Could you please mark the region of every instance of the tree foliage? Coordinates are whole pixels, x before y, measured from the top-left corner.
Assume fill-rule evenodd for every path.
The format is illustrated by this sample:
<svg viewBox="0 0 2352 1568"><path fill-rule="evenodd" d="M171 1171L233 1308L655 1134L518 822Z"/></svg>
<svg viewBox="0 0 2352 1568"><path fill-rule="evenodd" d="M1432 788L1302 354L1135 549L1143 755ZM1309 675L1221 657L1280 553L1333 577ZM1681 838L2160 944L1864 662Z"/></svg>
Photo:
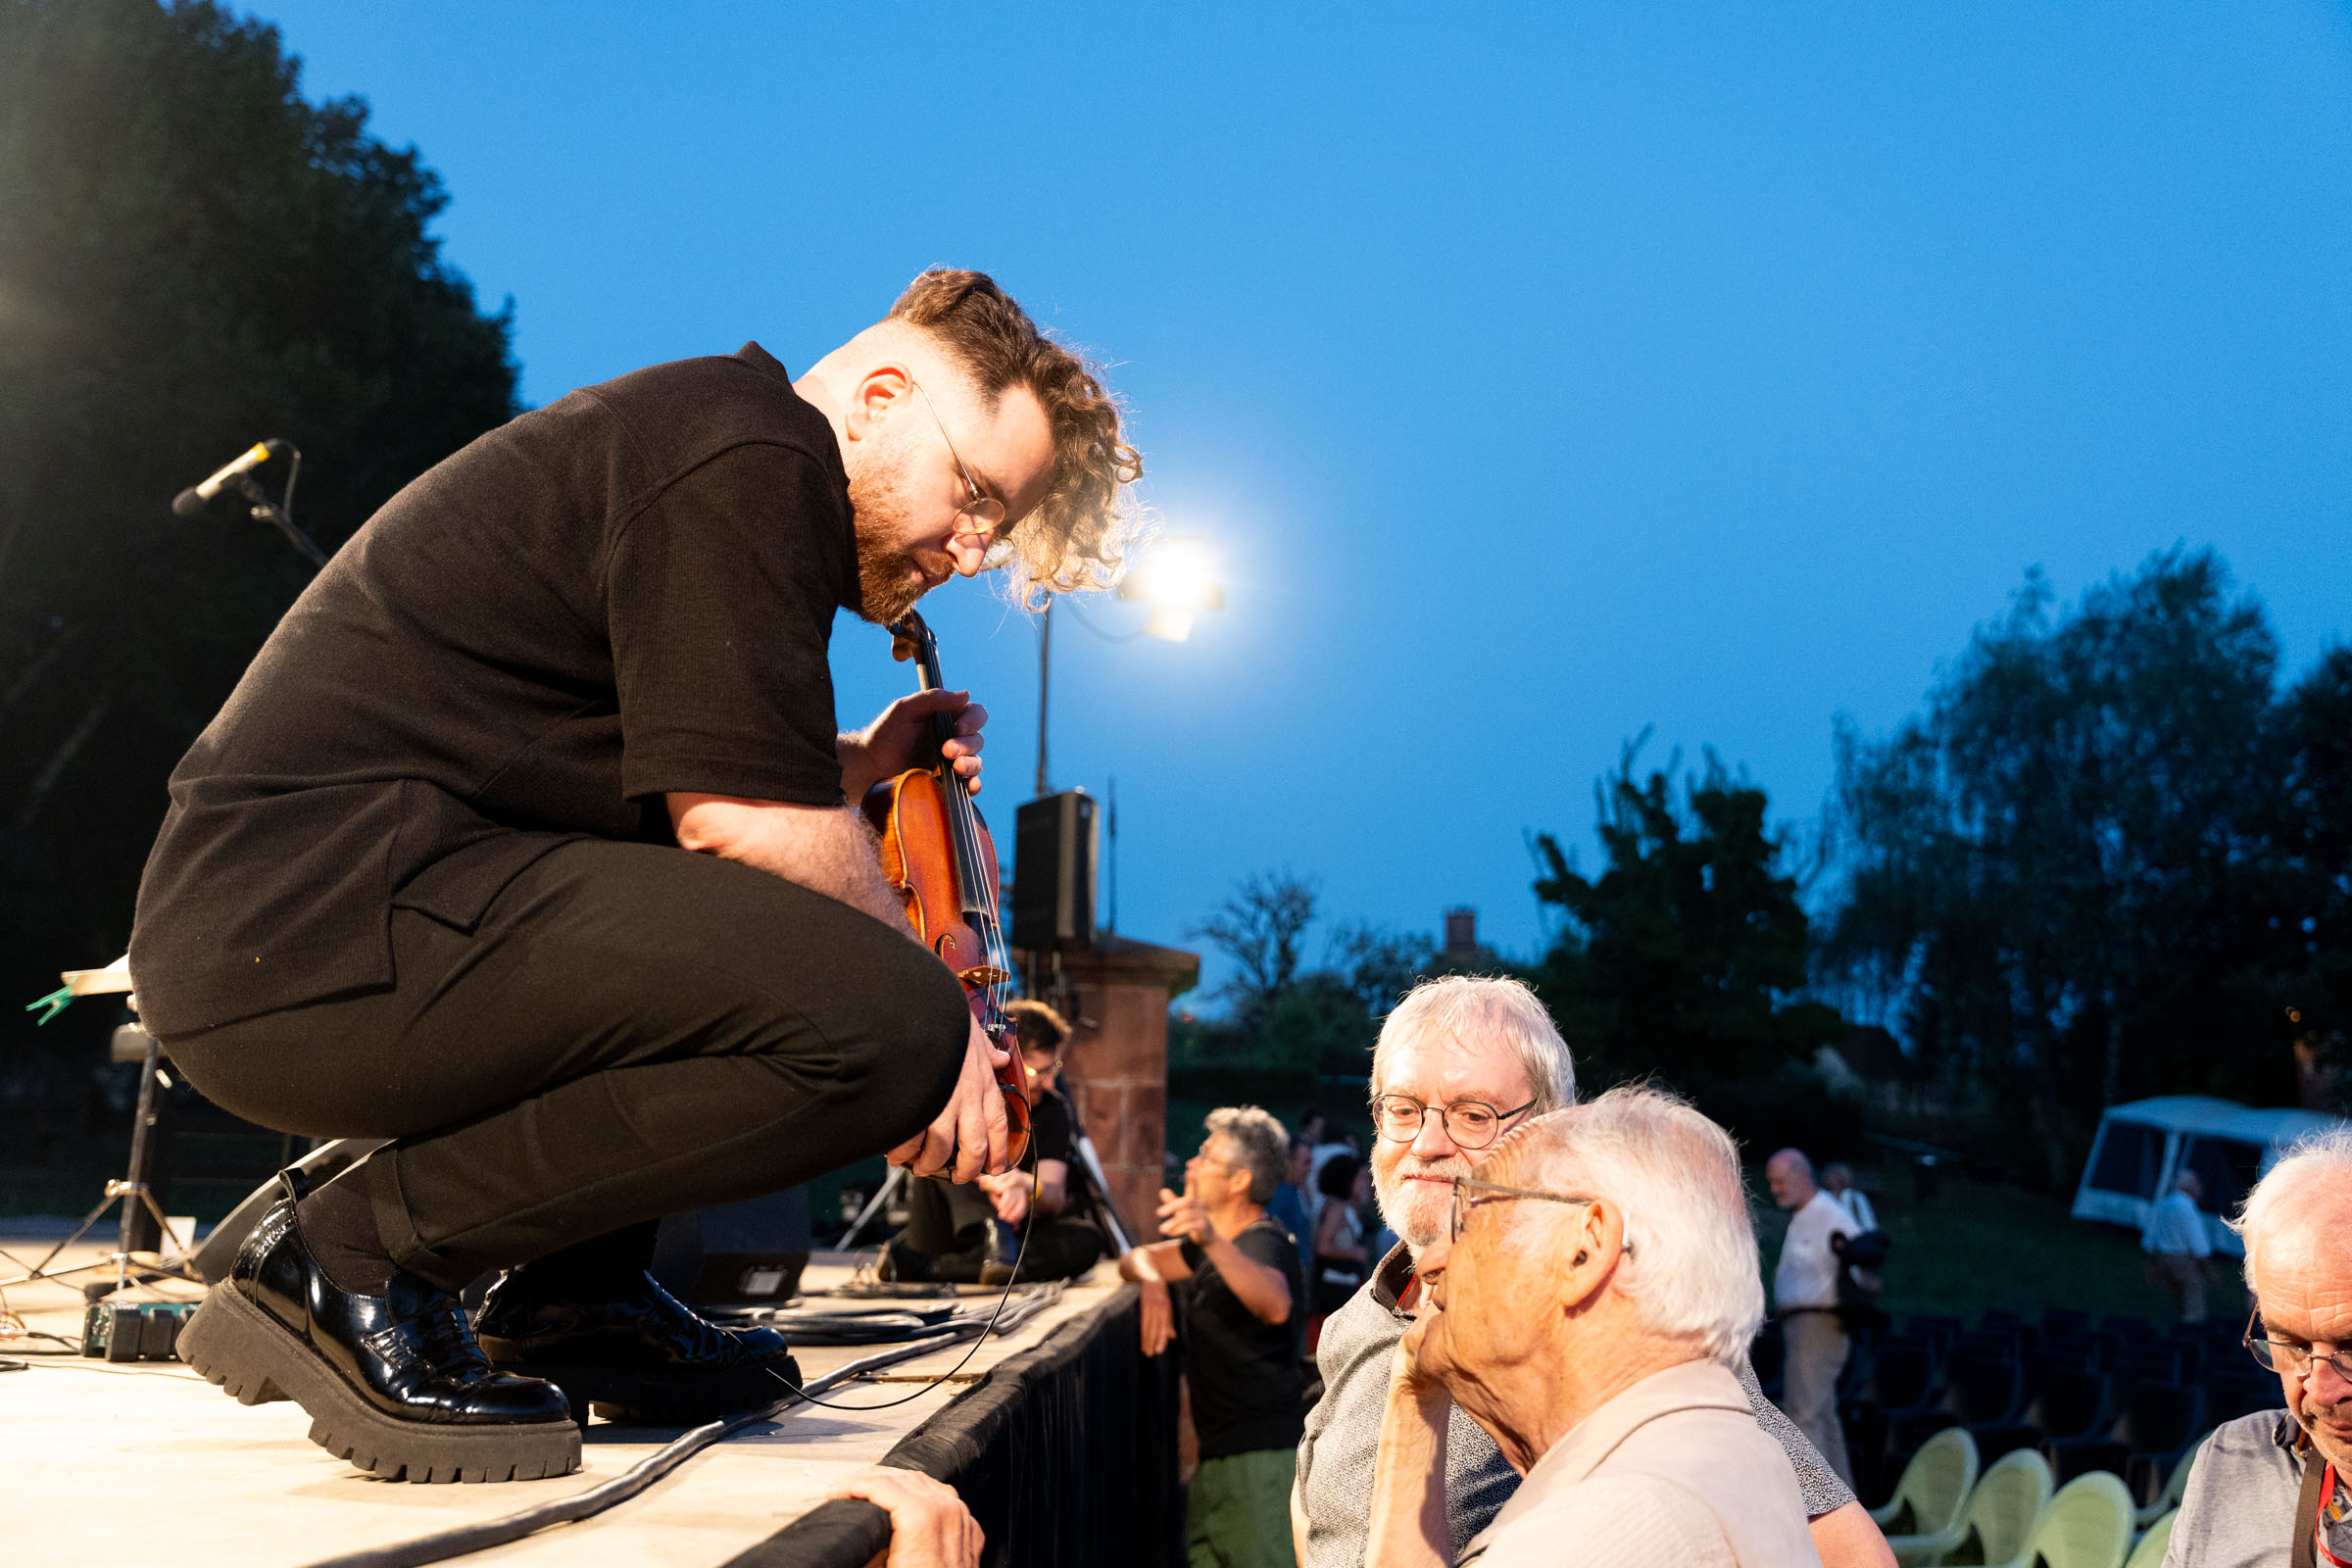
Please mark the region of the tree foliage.
<svg viewBox="0 0 2352 1568"><path fill-rule="evenodd" d="M1316 884L1287 870L1256 872L1242 880L1212 917L1196 930L1234 962L1236 974L1218 993L1228 1004L1224 1018L1182 1021L1171 1043L1171 1070L1181 1084L1211 1100L1251 1095L1285 1104L1325 1099L1343 1101L1359 1092L1382 1016L1431 964L1435 944L1424 935L1396 935L1355 922L1337 926L1326 941L1321 964L1307 968L1308 934L1319 916Z"/></svg>
<svg viewBox="0 0 2352 1568"><path fill-rule="evenodd" d="M1675 763L1638 778L1639 740L1627 746L1617 771L1594 786L1605 867L1594 879L1581 875L1552 834L1539 834L1535 846L1548 872L1535 884L1538 899L1561 906L1570 919L1541 969L1544 994L1562 1022L1584 1079L1598 1082L1655 1072L1706 1100L1733 1084L1770 1079L1843 1033L1836 1011L1798 996L1807 982L1808 925L1794 878L1782 868L1788 847L1766 827L1767 792L1733 776L1711 752L1700 774L1673 781Z"/></svg>
<svg viewBox="0 0 2352 1568"><path fill-rule="evenodd" d="M1825 969L1886 1011L1923 1072L2033 1137L2043 1180L2068 1183L2103 1104L2157 1092L2205 1092L2261 1103L2292 1099L2286 1005L2331 963L2305 918L2343 920L2343 731L2349 669L2337 655L2279 711L2272 708L2278 645L2257 604L2231 594L2225 566L2209 552L2171 551L2094 589L2064 615L2038 573L1933 691L1926 711L1878 743L1841 733L1832 834L1844 880L1822 955ZM2333 910L2317 908L2332 860Z"/></svg>
<svg viewBox="0 0 2352 1568"><path fill-rule="evenodd" d="M175 519L167 509L175 492L266 434L290 438L306 456L297 515L330 550L404 481L514 411L508 315L484 316L426 229L447 198L415 150L391 150L368 134L362 100L307 103L275 30L200 2L163 8L149 0L0 0L0 984L24 997L49 988L59 967L103 963L123 950L137 877L165 805L164 779L311 573L279 538L224 500L199 519Z"/></svg>

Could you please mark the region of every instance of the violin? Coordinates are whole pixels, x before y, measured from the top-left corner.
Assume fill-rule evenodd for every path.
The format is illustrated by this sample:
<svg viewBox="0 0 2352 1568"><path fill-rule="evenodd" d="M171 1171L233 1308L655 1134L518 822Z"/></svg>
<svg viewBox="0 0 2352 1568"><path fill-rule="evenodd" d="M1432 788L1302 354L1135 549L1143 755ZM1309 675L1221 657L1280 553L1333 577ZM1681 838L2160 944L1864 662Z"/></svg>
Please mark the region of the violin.
<svg viewBox="0 0 2352 1568"><path fill-rule="evenodd" d="M860 808L879 834L884 876L901 896L912 929L962 982L973 1016L991 1042L1007 1052L1007 1061L994 1069L997 1083L1004 1098L1010 1164L1022 1159L1030 1136L1031 1105L1012 1025L1004 1005L1012 974L1000 914L1000 867L993 841L965 781L944 758L876 784L867 791ZM894 659L915 662L919 691L943 687L936 639L918 612L911 612L891 625ZM952 738L955 721L945 713L930 718L935 747Z"/></svg>

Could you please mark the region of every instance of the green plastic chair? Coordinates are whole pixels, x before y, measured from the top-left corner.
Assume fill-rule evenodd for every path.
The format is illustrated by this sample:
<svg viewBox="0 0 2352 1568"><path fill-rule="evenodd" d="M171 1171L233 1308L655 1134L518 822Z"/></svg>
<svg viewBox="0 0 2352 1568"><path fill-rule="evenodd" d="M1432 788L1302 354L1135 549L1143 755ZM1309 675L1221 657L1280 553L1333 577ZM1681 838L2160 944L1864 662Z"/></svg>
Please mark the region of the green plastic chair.
<svg viewBox="0 0 2352 1568"><path fill-rule="evenodd" d="M2141 1537L2126 1563L2126 1568L2160 1568L2167 1554L2170 1540L2179 1511L2175 1508L2162 1514Z"/></svg>
<svg viewBox="0 0 2352 1568"><path fill-rule="evenodd" d="M2052 1495L2053 1480L2048 1464L2036 1450L2019 1449L2002 1456L1986 1469L1968 1498L1960 1544L1935 1555L1935 1563L2005 1564L2013 1560L2026 1543L2038 1516Z"/></svg>
<svg viewBox="0 0 2352 1568"><path fill-rule="evenodd" d="M2177 1510L2182 1502L2191 1468L2210 1432L2205 1437L2197 1440L2176 1464L2162 1494L2155 1503L2135 1511L2135 1524L2142 1530L2149 1530L2161 1516Z"/></svg>
<svg viewBox="0 0 2352 1568"><path fill-rule="evenodd" d="M2043 1506L2020 1551L2000 1568L2122 1568L2132 1542L2134 1506L2131 1493L2119 1477L2107 1472L2090 1472L2071 1482Z"/></svg>
<svg viewBox="0 0 2352 1568"><path fill-rule="evenodd" d="M1958 1546L1966 1537L1964 1509L1979 1476L1980 1458L1974 1439L1964 1428L1952 1427L1934 1434L1909 1460L1890 1501L1871 1513L1883 1531L1893 1525L1907 1526L1904 1533L1886 1535L1899 1563L1927 1563L1938 1552Z"/></svg>

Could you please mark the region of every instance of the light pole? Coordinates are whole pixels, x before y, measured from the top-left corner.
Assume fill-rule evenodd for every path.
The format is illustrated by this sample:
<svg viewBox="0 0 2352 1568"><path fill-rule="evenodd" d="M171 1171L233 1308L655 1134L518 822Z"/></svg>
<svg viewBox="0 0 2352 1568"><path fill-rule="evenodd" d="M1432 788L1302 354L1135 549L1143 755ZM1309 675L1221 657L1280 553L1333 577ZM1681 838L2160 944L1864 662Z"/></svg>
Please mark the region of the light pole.
<svg viewBox="0 0 2352 1568"><path fill-rule="evenodd" d="M1198 536L1165 539L1152 549L1115 590L1117 599L1143 601L1152 608L1144 627L1121 636L1103 632L1070 607L1080 625L1106 643L1126 643L1143 634L1178 643L1187 640L1200 611L1223 609L1222 586L1212 576L1212 564ZM1051 794L1048 738L1051 646L1054 608L1060 596L1050 596L1041 616L1038 744L1035 794L1039 799Z"/></svg>

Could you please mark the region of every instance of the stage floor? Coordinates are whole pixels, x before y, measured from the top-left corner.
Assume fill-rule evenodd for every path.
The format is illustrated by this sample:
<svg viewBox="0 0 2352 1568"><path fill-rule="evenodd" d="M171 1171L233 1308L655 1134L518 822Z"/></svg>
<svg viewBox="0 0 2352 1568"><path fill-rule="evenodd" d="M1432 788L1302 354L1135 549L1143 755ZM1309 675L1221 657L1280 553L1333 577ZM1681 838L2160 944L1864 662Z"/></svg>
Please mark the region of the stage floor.
<svg viewBox="0 0 2352 1568"><path fill-rule="evenodd" d="M508 1514L608 1481L678 1434L594 1422L584 1435L583 1470L563 1480L474 1486L385 1483L354 1470L306 1440L308 1418L290 1401L243 1407L177 1361L117 1364L74 1355L17 1355L17 1342L0 1342L0 1354L27 1361L27 1370L0 1373L0 1562L31 1564L167 1559L183 1568L285 1568ZM647 1492L597 1516L458 1560L462 1563L564 1563L569 1568L720 1565L818 1504L839 1475L874 1461L989 1369L1114 1295L1117 1280L1102 1267L1013 1334L985 1341L951 1384L937 1382L972 1347L959 1343L844 1385L826 1396L863 1404L921 1391L909 1401L866 1414L801 1405L694 1457ZM6 1303L34 1329L79 1340L82 1299L71 1286L46 1283L9 1290ZM805 1375L814 1378L876 1348L795 1348ZM827 1287L851 1277L849 1254L816 1253L804 1285ZM20 1258L38 1258L56 1241L10 1235L0 1221L0 1248ZM197 1299L194 1288L161 1286L146 1295ZM0 1278L24 1272L0 1259Z"/></svg>

